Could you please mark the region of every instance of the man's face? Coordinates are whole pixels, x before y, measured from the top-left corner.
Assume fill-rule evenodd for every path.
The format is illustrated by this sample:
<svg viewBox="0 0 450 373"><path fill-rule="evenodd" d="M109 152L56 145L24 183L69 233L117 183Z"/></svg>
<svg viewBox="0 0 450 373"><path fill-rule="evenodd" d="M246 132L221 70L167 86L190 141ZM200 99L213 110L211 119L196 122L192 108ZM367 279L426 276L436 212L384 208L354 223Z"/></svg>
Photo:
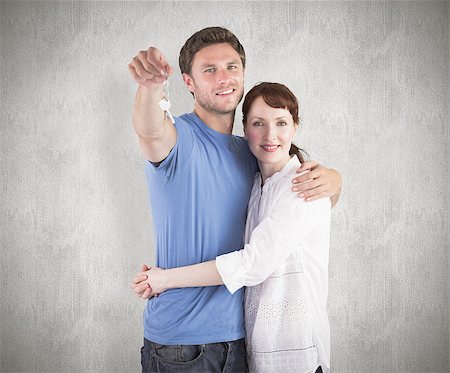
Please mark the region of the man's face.
<svg viewBox="0 0 450 373"><path fill-rule="evenodd" d="M239 54L227 43L214 44L204 48L195 54L192 65L191 74L184 74L184 80L189 89L194 95L196 103L204 110L208 112L220 114L227 114L234 111L243 96L244 71Z"/></svg>

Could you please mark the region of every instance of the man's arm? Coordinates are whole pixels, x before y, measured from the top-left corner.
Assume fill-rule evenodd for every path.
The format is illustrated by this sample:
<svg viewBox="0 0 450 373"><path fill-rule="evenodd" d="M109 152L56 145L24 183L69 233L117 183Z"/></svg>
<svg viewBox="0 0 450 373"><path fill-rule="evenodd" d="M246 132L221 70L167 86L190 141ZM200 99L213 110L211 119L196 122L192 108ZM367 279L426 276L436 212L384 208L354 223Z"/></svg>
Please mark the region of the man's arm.
<svg viewBox="0 0 450 373"><path fill-rule="evenodd" d="M145 51L141 51L133 59L128 68L133 79L139 85L135 99L133 113L133 127L138 137L142 153L150 162L160 162L166 158L176 142L177 136L175 127L162 110L159 105L159 101L163 98L163 83L172 73L172 69L168 64L165 58L159 50L152 47Z"/></svg>
<svg viewBox="0 0 450 373"><path fill-rule="evenodd" d="M331 205L333 207L335 206L339 199L342 183L342 177L336 170L327 168L314 161L304 162L297 171L297 173L303 173L303 174L293 179L293 184L295 184L292 189L293 191L298 193L300 198L304 198L307 202L316 200L325 197L330 197Z"/></svg>

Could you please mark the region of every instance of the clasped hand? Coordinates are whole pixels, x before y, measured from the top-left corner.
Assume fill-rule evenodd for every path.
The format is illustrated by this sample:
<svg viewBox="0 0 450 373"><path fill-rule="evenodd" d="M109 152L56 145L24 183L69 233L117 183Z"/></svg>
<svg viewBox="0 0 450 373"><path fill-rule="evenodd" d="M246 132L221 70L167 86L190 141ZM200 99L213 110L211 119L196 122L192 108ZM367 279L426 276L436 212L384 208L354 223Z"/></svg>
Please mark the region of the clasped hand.
<svg viewBox="0 0 450 373"><path fill-rule="evenodd" d="M167 290L164 286L164 282L163 277L164 269L157 267L149 267L144 264L141 268L141 270L136 276L133 280L131 286L133 290L137 296L143 299L148 299L152 297L157 296L161 293Z"/></svg>

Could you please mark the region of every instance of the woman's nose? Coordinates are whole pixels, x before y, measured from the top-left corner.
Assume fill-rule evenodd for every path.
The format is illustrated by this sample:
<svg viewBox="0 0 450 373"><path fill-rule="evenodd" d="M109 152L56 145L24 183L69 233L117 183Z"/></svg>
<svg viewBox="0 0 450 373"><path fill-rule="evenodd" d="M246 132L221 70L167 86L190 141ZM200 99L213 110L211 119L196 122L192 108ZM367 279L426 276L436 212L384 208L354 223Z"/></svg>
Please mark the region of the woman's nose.
<svg viewBox="0 0 450 373"><path fill-rule="evenodd" d="M268 139L272 139L276 137L276 128L272 125L268 124L270 125L265 126L265 137Z"/></svg>

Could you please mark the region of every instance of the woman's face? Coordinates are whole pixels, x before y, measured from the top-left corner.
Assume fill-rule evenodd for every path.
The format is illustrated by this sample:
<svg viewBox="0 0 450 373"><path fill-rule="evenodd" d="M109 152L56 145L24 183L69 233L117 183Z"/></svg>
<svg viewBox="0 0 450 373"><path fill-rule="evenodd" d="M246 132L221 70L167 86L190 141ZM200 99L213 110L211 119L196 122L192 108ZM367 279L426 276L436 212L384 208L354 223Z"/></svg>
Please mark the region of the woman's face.
<svg viewBox="0 0 450 373"><path fill-rule="evenodd" d="M279 171L290 160L289 150L298 125L294 123L291 113L286 109L274 108L265 103L262 97L257 97L251 106L247 116L247 121L245 127L245 132L249 145L250 149L258 160L260 167L265 169L271 173Z"/></svg>

